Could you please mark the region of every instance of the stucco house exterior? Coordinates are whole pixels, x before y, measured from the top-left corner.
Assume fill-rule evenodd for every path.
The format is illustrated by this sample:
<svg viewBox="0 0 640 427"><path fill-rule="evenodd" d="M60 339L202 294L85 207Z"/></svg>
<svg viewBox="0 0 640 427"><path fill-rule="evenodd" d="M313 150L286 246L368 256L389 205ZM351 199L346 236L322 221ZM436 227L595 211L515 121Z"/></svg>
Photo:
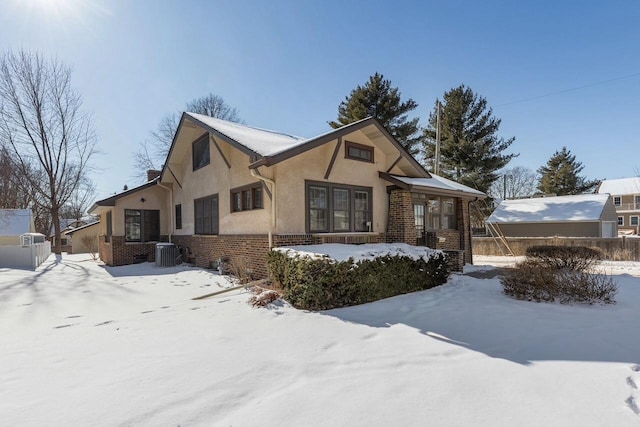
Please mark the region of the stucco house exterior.
<svg viewBox="0 0 640 427"><path fill-rule="evenodd" d="M0 246L4 246L21 245L20 236L27 233L35 233L35 228L33 215L30 209L0 209Z"/></svg>
<svg viewBox="0 0 640 427"><path fill-rule="evenodd" d="M503 200L485 222L494 226L489 228L491 234L496 230L506 237L617 237L616 211L611 197L607 194L586 194L582 195L557 196Z"/></svg>
<svg viewBox="0 0 640 427"><path fill-rule="evenodd" d="M620 234L640 234L640 177L603 180L597 189L597 193L607 193L612 196L614 205L617 213L617 220L618 230Z"/></svg>
<svg viewBox="0 0 640 427"><path fill-rule="evenodd" d="M100 230L99 221L94 221L74 228L70 228L63 232L63 236L67 238L70 243L70 248L69 252L74 254L85 253L91 253L98 250L98 238ZM95 242L95 246L92 244L87 244L87 238L92 238Z"/></svg>
<svg viewBox="0 0 640 427"><path fill-rule="evenodd" d="M439 249L450 251L452 261L457 268L472 261L469 213L469 203L486 196L481 192L429 173L372 117L309 139L243 125L192 113L184 113L160 175L141 186L96 202L89 213L100 215L100 258L109 265L130 264L144 255L153 260L155 241L171 241L180 246L184 257L206 268L221 259L249 266L255 277L266 277L266 256L270 247L301 244L400 242L425 245L427 238Z"/></svg>

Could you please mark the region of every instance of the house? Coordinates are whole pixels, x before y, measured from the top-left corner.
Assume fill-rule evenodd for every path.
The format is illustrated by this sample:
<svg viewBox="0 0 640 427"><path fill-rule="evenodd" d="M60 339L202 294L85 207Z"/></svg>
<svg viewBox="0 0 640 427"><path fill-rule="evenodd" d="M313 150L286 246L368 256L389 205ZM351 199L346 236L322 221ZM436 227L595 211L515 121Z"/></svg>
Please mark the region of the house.
<svg viewBox="0 0 640 427"><path fill-rule="evenodd" d="M0 209L0 246L21 245L20 236L27 233L35 233L35 228L33 215L30 209Z"/></svg>
<svg viewBox="0 0 640 427"><path fill-rule="evenodd" d="M449 251L456 268L472 262L469 213L469 202L486 197L483 193L429 173L398 143L375 118L367 118L310 139L233 123L193 113L183 113L164 166L159 176L138 187L96 202L88 213L100 215L100 258L109 265L129 264L142 258L153 260L155 242L170 241L179 245L184 257L199 266L208 267L222 260L232 266L248 268L256 278L267 276L266 259L269 248L277 246L330 243L406 242L413 245L424 244L426 231L437 248Z"/></svg>
<svg viewBox="0 0 640 427"><path fill-rule="evenodd" d="M552 236L573 237L617 237L617 231L616 214L612 199L608 194L587 194L579 195L557 196L503 200L486 221L490 225L489 230L495 229L505 237L548 237Z"/></svg>
<svg viewBox="0 0 640 427"><path fill-rule="evenodd" d="M69 253L75 254L84 253L94 253L98 251L98 237L100 230L99 221L93 221L95 222L90 222L75 228L70 228L62 234L70 243Z"/></svg>
<svg viewBox="0 0 640 427"><path fill-rule="evenodd" d="M601 181L596 193L607 193L612 196L617 215L618 232L621 234L639 234L640 220L640 177L606 180Z"/></svg>

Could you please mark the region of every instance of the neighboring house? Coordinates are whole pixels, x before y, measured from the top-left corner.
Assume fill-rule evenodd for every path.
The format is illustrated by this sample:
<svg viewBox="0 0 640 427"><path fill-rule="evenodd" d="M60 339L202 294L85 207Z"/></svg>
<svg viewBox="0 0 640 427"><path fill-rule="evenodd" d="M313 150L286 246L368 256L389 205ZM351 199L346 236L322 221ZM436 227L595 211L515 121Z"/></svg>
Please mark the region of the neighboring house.
<svg viewBox="0 0 640 427"><path fill-rule="evenodd" d="M597 193L607 193L611 195L617 212L617 218L618 230L620 234L639 234L640 226L640 177L627 178L607 180L603 180L598 187Z"/></svg>
<svg viewBox="0 0 640 427"><path fill-rule="evenodd" d="M20 236L27 233L35 233L34 219L30 209L0 209L0 246L20 245Z"/></svg>
<svg viewBox="0 0 640 427"><path fill-rule="evenodd" d="M582 195L557 196L504 200L489 217L486 222L495 227L488 227L490 231L494 228L505 237L548 237L552 236L573 237L617 237L617 227L616 214L611 197L607 194L588 194Z"/></svg>
<svg viewBox="0 0 640 427"><path fill-rule="evenodd" d="M332 243L404 242L415 245L431 240L437 248L451 251L456 268L472 261L469 213L469 202L485 197L484 193L428 173L374 118L367 118L311 139L305 139L278 132L254 128L193 113L184 112L160 176L141 186L96 202L89 213L100 215L100 257L108 265L129 264L143 257L153 260L155 241L171 241L180 246L184 256L199 266L209 267L221 259L232 265L243 265L253 271L254 277L266 277L266 258L269 248L275 246Z"/></svg>
<svg viewBox="0 0 640 427"><path fill-rule="evenodd" d="M66 234L67 232L79 227L81 227L91 222L94 222L94 220L81 219L65 218L60 218L61 242L61 246L63 246L62 251L70 251L72 244L71 236ZM50 233L48 240L49 240L53 243L55 236L55 232L53 229Z"/></svg>
<svg viewBox="0 0 640 427"><path fill-rule="evenodd" d="M95 221L75 228L71 228L62 234L71 241L71 248L69 252L73 254L86 253L93 253L98 252L98 238L100 230L99 221ZM89 242L88 239L91 239L93 243Z"/></svg>

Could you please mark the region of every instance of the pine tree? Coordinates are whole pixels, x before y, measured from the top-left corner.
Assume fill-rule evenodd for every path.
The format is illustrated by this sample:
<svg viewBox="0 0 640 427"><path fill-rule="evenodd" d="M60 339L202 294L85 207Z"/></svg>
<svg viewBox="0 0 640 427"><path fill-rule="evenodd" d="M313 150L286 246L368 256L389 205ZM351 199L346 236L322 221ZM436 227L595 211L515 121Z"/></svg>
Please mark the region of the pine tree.
<svg viewBox="0 0 640 427"><path fill-rule="evenodd" d="M496 136L502 120L494 117L492 109L487 107L486 99L476 94L468 87L462 85L444 93L441 109L441 149L440 174L453 180L486 193L499 176L496 172L505 166L516 154L501 154L515 141L515 137L507 139ZM433 159L435 154L436 122L437 99L436 106L429 118L429 124L425 131L425 159Z"/></svg>
<svg viewBox="0 0 640 427"><path fill-rule="evenodd" d="M544 194L569 195L588 193L592 192L598 184L600 180L588 180L584 177L578 175L584 168L581 162L576 161L576 157L564 146L561 151L556 151L548 161L546 165L539 168L538 171L540 178L538 186L538 190Z"/></svg>
<svg viewBox="0 0 640 427"><path fill-rule="evenodd" d="M369 81L362 86L358 85L341 103L338 108L338 117L336 121L330 121L329 125L335 129L368 117L375 117L404 148L412 155L417 154L422 137L417 117L409 120L407 114L417 108L418 104L411 98L404 102L401 101L401 94L397 87L393 88L390 81L384 79L383 75L376 72L373 76L370 76Z"/></svg>

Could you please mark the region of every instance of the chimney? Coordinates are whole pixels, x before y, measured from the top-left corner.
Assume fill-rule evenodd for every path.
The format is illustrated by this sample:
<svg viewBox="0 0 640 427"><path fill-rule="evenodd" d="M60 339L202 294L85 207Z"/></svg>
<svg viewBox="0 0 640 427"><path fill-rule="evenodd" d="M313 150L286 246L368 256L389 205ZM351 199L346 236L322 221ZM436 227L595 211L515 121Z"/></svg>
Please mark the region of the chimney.
<svg viewBox="0 0 640 427"><path fill-rule="evenodd" d="M158 170L149 169L148 171L147 169L147 181L151 181L160 176L162 171Z"/></svg>

